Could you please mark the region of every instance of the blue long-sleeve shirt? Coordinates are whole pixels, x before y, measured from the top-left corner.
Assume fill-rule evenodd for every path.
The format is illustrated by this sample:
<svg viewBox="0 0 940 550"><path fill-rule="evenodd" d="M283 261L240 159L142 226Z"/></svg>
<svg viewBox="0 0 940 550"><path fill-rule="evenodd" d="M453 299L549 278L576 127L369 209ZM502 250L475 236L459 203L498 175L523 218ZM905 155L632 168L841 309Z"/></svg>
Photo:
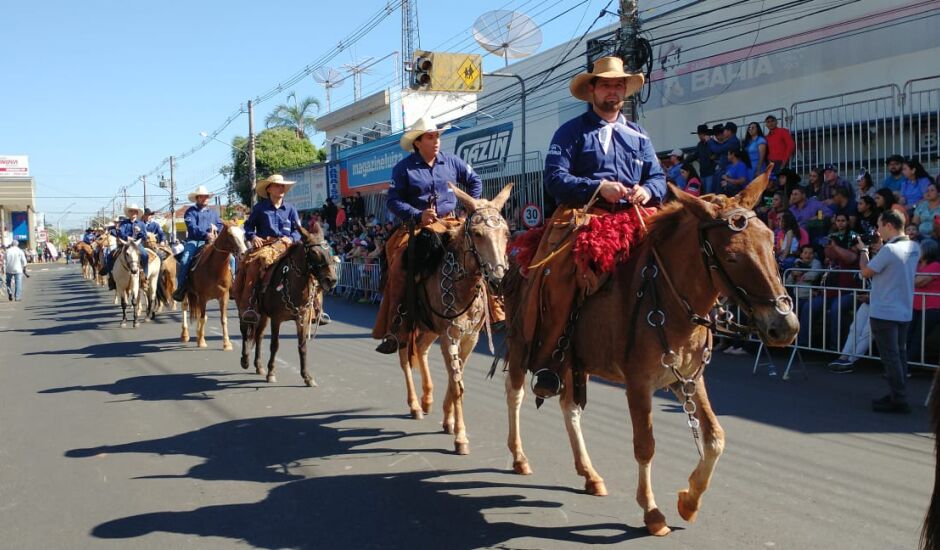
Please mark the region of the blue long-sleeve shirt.
<svg viewBox="0 0 940 550"><path fill-rule="evenodd" d="M187 228L187 240L194 241L206 241L208 232L212 226L217 230L221 230L223 225L219 214L214 210L207 206L201 208L195 205L187 209L184 215L184 221Z"/></svg>
<svg viewBox="0 0 940 550"><path fill-rule="evenodd" d="M588 202L603 179L618 182L628 187L640 184L646 188L654 202L660 202L666 195L665 176L650 139L642 128L622 117L614 125L606 150L602 140L602 129L609 124L591 110L563 124L555 133L546 157L544 176L544 187L557 203L575 207L582 206Z"/></svg>
<svg viewBox="0 0 940 550"><path fill-rule="evenodd" d="M166 239L165 235L160 225L156 221L145 222L145 229L147 233L155 234L158 243L164 242Z"/></svg>
<svg viewBox="0 0 940 550"><path fill-rule="evenodd" d="M244 225L246 238L252 239L256 236L262 238L270 238L289 237L295 242L301 242L301 235L299 231L300 223L299 215L294 206L288 203L283 203L277 209L269 199L261 199L253 208Z"/></svg>
<svg viewBox="0 0 940 550"><path fill-rule="evenodd" d="M87 244L91 244L95 241L96 237L95 233L91 232L87 232L83 235L82 240Z"/></svg>
<svg viewBox="0 0 940 550"><path fill-rule="evenodd" d="M708 140L709 151L717 157L717 168L716 173L724 173L727 169L729 162L727 156L728 150L741 150L741 143L736 135L722 143L715 140Z"/></svg>
<svg viewBox="0 0 940 550"><path fill-rule="evenodd" d="M403 158L392 170L392 185L388 192L387 208L401 220L413 219L418 222L422 211L428 208L432 198L436 200L437 216L447 216L458 206L456 196L448 186L448 182L462 185L465 192L475 199L480 198L483 184L481 179L470 166L457 156L448 153L438 152L433 166L429 166L417 152Z"/></svg>
<svg viewBox="0 0 940 550"><path fill-rule="evenodd" d="M131 221L129 218L120 223L117 233L123 239L137 239L144 236L145 228L145 223L141 220Z"/></svg>

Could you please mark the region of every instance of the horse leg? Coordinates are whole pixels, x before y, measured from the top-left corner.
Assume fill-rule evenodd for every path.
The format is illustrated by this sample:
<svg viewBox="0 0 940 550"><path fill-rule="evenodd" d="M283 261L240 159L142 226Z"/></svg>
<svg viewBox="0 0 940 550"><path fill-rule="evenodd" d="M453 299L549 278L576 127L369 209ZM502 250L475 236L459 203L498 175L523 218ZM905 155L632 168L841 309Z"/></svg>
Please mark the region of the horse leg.
<svg viewBox="0 0 940 550"><path fill-rule="evenodd" d="M253 363L256 370L256 374L265 375L265 371L261 363L261 345L265 328L267 324L267 318L264 314L260 314L259 320L254 329L253 334L254 355L254 359Z"/></svg>
<svg viewBox="0 0 940 550"><path fill-rule="evenodd" d="M586 448L586 445L581 428L581 418L583 411L579 405L574 402L572 379L570 370L567 375L564 389L559 397L559 403L574 458L576 472L585 478L585 492L597 496L604 496L608 494L603 478L594 469Z"/></svg>
<svg viewBox="0 0 940 550"><path fill-rule="evenodd" d="M663 536L669 534L671 530L666 523L665 517L657 507L652 489L651 478L652 459L655 449L655 443L652 430L652 390L644 381L627 379L626 391L633 429L634 439L634 453L638 466L638 481L636 497L637 502L644 511L644 522L649 533L656 536Z"/></svg>
<svg viewBox="0 0 940 550"><path fill-rule="evenodd" d="M270 355L267 367L268 371L266 379L268 383L272 383L276 382L276 377L275 373L276 365L276 354L279 348L279 336L280 322L272 317L271 322L270 347Z"/></svg>
<svg viewBox="0 0 940 550"><path fill-rule="evenodd" d="M453 393L454 429L454 447L457 455L469 455L469 441L466 429L463 406L463 400L465 388L462 378L467 360L478 338L478 332L473 332L472 334L453 343L445 349L445 361L448 367L449 379L449 388ZM458 344L457 357L453 356L454 344ZM450 339L445 334L445 341ZM460 362L454 364L455 360Z"/></svg>
<svg viewBox="0 0 940 550"><path fill-rule="evenodd" d="M122 310L122 315L121 328L126 328L127 315L126 314L126 301L124 297L123 292L120 297L120 303Z"/></svg>
<svg viewBox="0 0 940 550"><path fill-rule="evenodd" d="M133 309L133 328L137 328L139 324L139 319L138 321L139 313L139 292L135 292L132 287L131 294L131 302Z"/></svg>
<svg viewBox="0 0 940 550"><path fill-rule="evenodd" d="M305 383L309 387L315 387L317 384L313 377L309 374L307 366L307 335L310 328L310 319L305 315L295 320L298 342L298 350L300 363L301 375Z"/></svg>
<svg viewBox="0 0 940 550"><path fill-rule="evenodd" d="M524 389L525 371L510 365L505 380L506 398L509 422L508 439L507 443L513 458L513 471L518 474L525 475L532 475L532 470L522 448L520 424L520 411L525 393Z"/></svg>
<svg viewBox="0 0 940 550"><path fill-rule="evenodd" d="M184 299L184 301L181 305L182 326L180 339L182 343L187 343L190 339L188 321L189 316L189 312L188 299Z"/></svg>
<svg viewBox="0 0 940 550"><path fill-rule="evenodd" d="M208 303L201 303L198 310L197 331L197 346L200 348L208 348L205 338L205 331L207 323L207 311Z"/></svg>
<svg viewBox="0 0 940 550"><path fill-rule="evenodd" d="M250 343L253 342L253 334L249 337L249 332L251 328L250 324L239 321L239 326L242 338L242 343L240 363L243 369L247 369L249 365L249 360L248 355L250 348Z"/></svg>
<svg viewBox="0 0 940 550"><path fill-rule="evenodd" d="M418 365L422 379L422 388L421 409L424 414L430 414L433 403L433 385L428 358L428 354L430 349L437 337L434 333L429 332L419 335L419 346L422 352L417 355L418 359Z"/></svg>
<svg viewBox="0 0 940 550"><path fill-rule="evenodd" d="M678 510L682 518L690 523L695 521L700 505L702 495L708 488L717 462L724 449L724 433L710 405L703 378L696 383L696 392L693 398L696 408L695 417L699 420L702 439L703 455L688 479L689 487L678 493ZM676 394L681 402L685 402L680 390Z"/></svg>
<svg viewBox="0 0 940 550"><path fill-rule="evenodd" d="M406 403L410 411L412 419L422 419L424 414L417 397L415 386L412 374L411 362L409 356L410 345L398 350L398 355L401 368L403 372L406 386Z"/></svg>
<svg viewBox="0 0 940 550"><path fill-rule="evenodd" d="M232 344L230 340L228 328L227 311L228 294L225 293L217 299L218 301L220 309L220 315L223 338L223 351L231 351L233 348Z"/></svg>

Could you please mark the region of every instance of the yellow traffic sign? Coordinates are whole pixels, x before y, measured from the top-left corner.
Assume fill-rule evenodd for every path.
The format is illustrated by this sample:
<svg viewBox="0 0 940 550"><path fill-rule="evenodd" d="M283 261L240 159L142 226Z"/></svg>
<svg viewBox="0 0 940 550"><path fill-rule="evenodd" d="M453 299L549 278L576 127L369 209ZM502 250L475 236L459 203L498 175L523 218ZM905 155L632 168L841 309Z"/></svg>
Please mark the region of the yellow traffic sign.
<svg viewBox="0 0 940 550"><path fill-rule="evenodd" d="M471 57L467 57L458 69L458 75L462 80L468 89L474 89L474 82L480 78L481 71L479 66L474 63Z"/></svg>

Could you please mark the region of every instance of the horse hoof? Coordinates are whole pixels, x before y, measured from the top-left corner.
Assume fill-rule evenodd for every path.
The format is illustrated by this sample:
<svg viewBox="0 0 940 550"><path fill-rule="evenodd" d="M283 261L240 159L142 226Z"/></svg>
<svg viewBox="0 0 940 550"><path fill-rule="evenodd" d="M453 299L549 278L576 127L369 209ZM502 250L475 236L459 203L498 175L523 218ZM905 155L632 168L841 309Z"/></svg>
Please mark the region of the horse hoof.
<svg viewBox="0 0 940 550"><path fill-rule="evenodd" d="M256 374L263 376L265 376L266 372L263 368L258 367L254 367L256 368Z"/></svg>
<svg viewBox="0 0 940 550"><path fill-rule="evenodd" d="M318 387L318 385L316 381L312 378L305 378L304 381L307 387Z"/></svg>
<svg viewBox="0 0 940 550"><path fill-rule="evenodd" d="M224 344L223 345L223 351L232 351L233 349L233 347L231 343L229 342Z"/></svg>
<svg viewBox="0 0 940 550"><path fill-rule="evenodd" d="M276 381L276 376L273 374L268 374L266 377L266 381L269 383L275 383Z"/></svg>
<svg viewBox="0 0 940 550"><path fill-rule="evenodd" d="M527 460L523 461L513 461L513 470L515 474L522 475L532 475L533 472Z"/></svg>
<svg viewBox="0 0 940 550"><path fill-rule="evenodd" d="M455 453L458 455L467 455L470 453L469 444L468 442L455 442Z"/></svg>
<svg viewBox="0 0 940 550"><path fill-rule="evenodd" d="M198 343L198 347L201 348L207 348L208 346L206 342L204 341L202 341Z"/></svg>
<svg viewBox="0 0 940 550"><path fill-rule="evenodd" d="M608 492L605 484L603 480L587 480L585 483L585 490L588 494L596 496L607 496Z"/></svg>
<svg viewBox="0 0 940 550"><path fill-rule="evenodd" d="M427 402L423 401L421 407L422 410L424 414L430 414L432 409L433 402L432 400L428 400Z"/></svg>
<svg viewBox="0 0 940 550"><path fill-rule="evenodd" d="M127 324L124 322L122 322L120 326L122 327L120 328L126 328Z"/></svg>
<svg viewBox="0 0 940 550"><path fill-rule="evenodd" d="M450 434L450 435L454 434L454 425L452 424L446 424L446 423L442 425L443 432L446 434Z"/></svg>
<svg viewBox="0 0 940 550"><path fill-rule="evenodd" d="M654 536L664 536L669 534L671 530L666 523L663 514L656 508L644 514L644 522L649 533Z"/></svg>
<svg viewBox="0 0 940 550"><path fill-rule="evenodd" d="M678 511L681 517L686 521L693 524L697 518L698 509L692 498L689 495L688 490L683 490L678 493Z"/></svg>
<svg viewBox="0 0 940 550"><path fill-rule="evenodd" d="M424 412L420 409L412 409L410 412L411 418L416 420L420 420L424 418Z"/></svg>
<svg viewBox="0 0 940 550"><path fill-rule="evenodd" d="M240 363L242 368L244 369L248 369L249 367L249 362L247 357L242 357Z"/></svg>
<svg viewBox="0 0 940 550"><path fill-rule="evenodd" d="M184 334L185 335L181 335L180 340L183 343L187 343L190 341L190 337L189 336Z"/></svg>
<svg viewBox="0 0 940 550"><path fill-rule="evenodd" d="M134 322L132 325L133 328L137 328L139 327L139 323L138 322Z"/></svg>

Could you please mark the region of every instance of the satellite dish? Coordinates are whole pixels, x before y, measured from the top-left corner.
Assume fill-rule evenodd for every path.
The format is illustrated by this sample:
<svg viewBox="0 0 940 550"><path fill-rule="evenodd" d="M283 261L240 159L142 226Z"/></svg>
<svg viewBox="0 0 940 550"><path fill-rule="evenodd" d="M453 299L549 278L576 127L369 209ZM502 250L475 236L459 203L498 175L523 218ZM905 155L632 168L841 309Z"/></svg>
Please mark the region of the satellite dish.
<svg viewBox="0 0 940 550"><path fill-rule="evenodd" d="M481 47L490 52L503 57L507 66L509 58L519 59L532 55L542 45L542 33L538 25L526 15L519 12L504 10L494 10L481 15L474 24L472 31L474 38Z"/></svg>
<svg viewBox="0 0 940 550"><path fill-rule="evenodd" d="M324 86L326 95L327 111L331 111L330 98L330 89L341 86L344 79L341 72L331 67L322 67L313 72L313 77L316 82Z"/></svg>

